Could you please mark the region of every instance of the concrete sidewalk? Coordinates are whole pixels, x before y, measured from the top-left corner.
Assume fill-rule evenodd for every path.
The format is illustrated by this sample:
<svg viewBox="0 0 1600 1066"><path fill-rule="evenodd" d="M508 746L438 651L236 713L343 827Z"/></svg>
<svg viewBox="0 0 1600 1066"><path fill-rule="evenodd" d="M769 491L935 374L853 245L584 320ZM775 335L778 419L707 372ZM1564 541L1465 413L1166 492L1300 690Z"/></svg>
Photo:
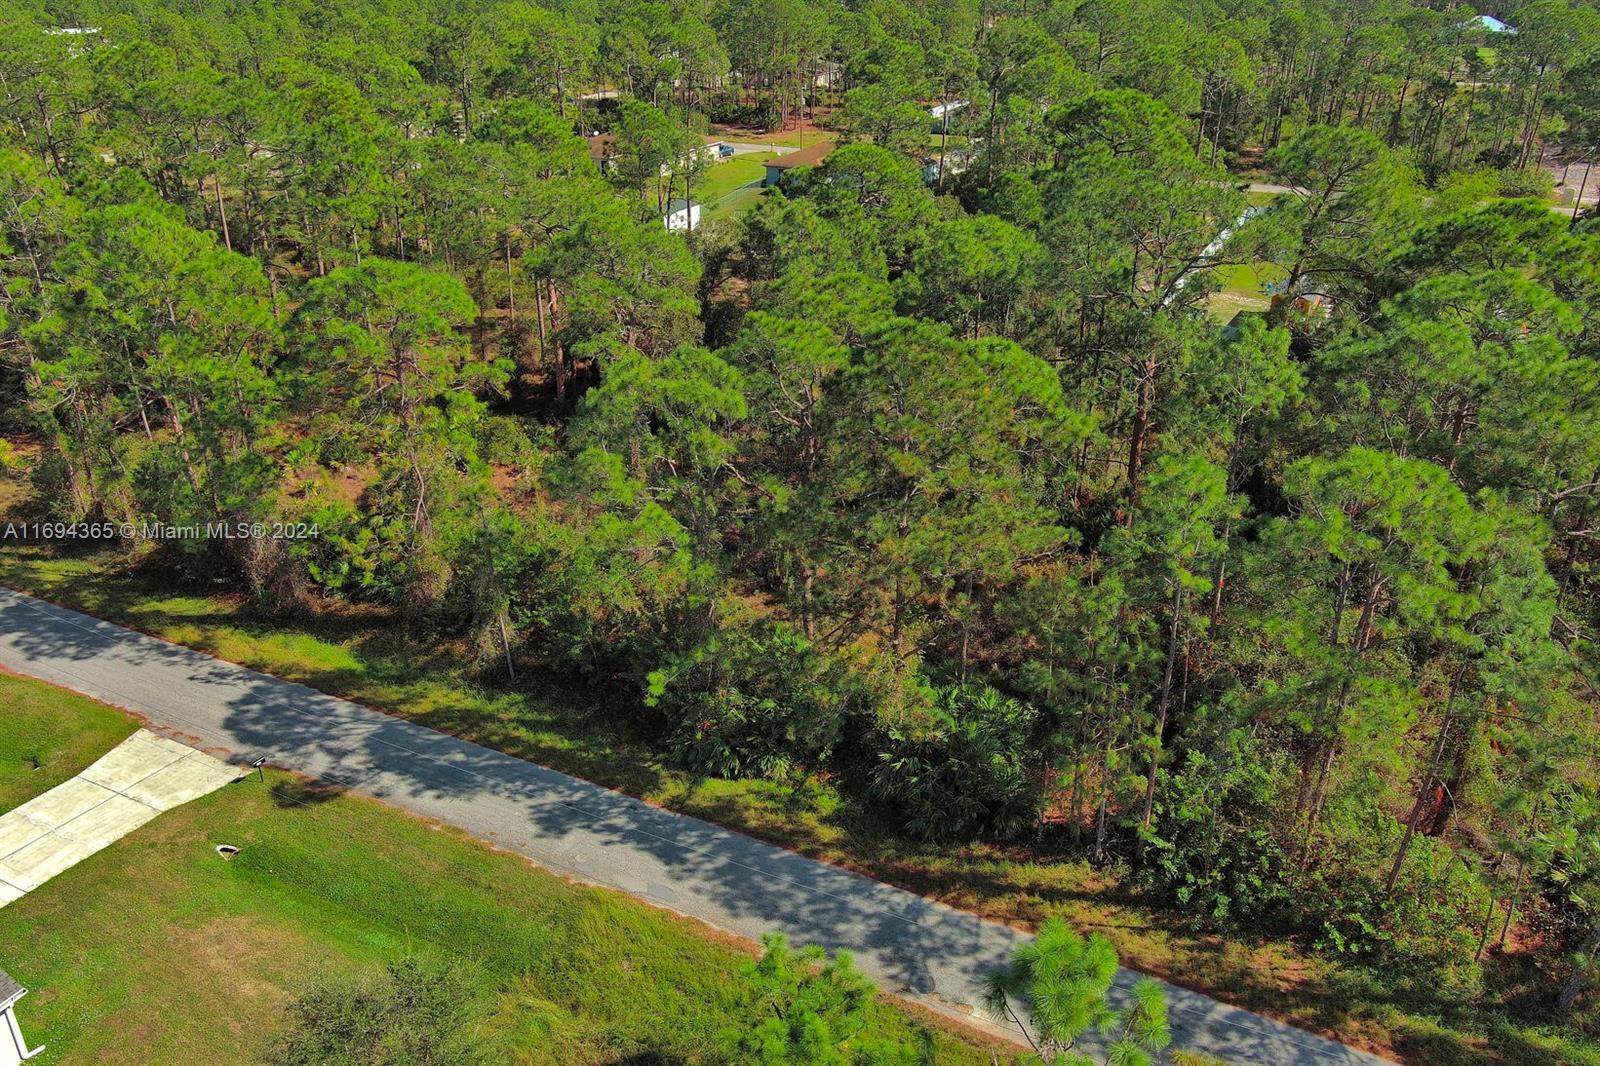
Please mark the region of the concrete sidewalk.
<svg viewBox="0 0 1600 1066"><path fill-rule="evenodd" d="M207 794L238 778L239 769L170 739L141 729L73 778L0 816L0 907L7 905L170 809Z"/></svg>
<svg viewBox="0 0 1600 1066"><path fill-rule="evenodd" d="M123 707L206 748L230 750L245 761L264 754L275 764L454 825L556 871L620 890L747 938L778 930L792 941L848 950L881 987L953 1016L984 1023L978 1009L987 975L1027 938L1021 932L690 817L661 810L616 792L344 701L10 591L0 589L0 665ZM1217 1056L1233 1066L1324 1066L1335 1063L1374 1065L1386 1060L1175 986L1167 986L1176 1047ZM1117 983L1124 991L1139 975L1123 970Z"/></svg>

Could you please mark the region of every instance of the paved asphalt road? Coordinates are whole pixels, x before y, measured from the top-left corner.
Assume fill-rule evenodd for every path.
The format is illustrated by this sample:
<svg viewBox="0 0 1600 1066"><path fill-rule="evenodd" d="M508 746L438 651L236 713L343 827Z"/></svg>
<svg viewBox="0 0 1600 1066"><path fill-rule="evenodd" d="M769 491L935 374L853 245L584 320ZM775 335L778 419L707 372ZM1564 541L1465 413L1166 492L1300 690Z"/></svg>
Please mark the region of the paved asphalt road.
<svg viewBox="0 0 1600 1066"><path fill-rule="evenodd" d="M192 744L248 761L264 754L272 764L374 796L421 815L453 824L550 869L617 889L748 938L782 930L792 941L852 950L862 968L884 987L952 1015L971 1018L987 972L1004 960L1024 935L1003 926L686 816L663 811L607 789L353 704L0 588L0 665L123 707ZM1176 1046L1215 1055L1233 1066L1313 1066L1383 1063L1381 1059L1178 987L1168 988ZM1138 976L1124 970L1118 981L1124 988Z"/></svg>

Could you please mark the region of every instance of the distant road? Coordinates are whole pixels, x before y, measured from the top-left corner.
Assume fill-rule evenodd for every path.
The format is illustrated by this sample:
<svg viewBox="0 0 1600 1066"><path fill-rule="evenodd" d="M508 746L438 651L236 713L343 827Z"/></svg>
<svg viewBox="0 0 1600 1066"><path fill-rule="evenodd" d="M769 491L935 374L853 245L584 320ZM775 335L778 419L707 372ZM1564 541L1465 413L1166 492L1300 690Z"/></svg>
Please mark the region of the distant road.
<svg viewBox="0 0 1600 1066"><path fill-rule="evenodd" d="M880 986L947 1014L995 1028L976 1011L986 975L1026 939L1024 933L686 816L666 812L602 787L344 701L13 592L0 588L0 665L129 710L191 745L246 761L264 755L275 765L384 800L420 815L446 822L555 871L616 889L751 939L773 930L796 942L848 949ZM1167 986L1176 1046L1219 1057L1232 1066L1373 1066L1387 1061L1175 986ZM1117 983L1126 989L1139 975L1123 970Z"/></svg>
<svg viewBox="0 0 1600 1066"><path fill-rule="evenodd" d="M1277 195L1287 193L1304 192L1293 187L1277 184L1262 182L1249 182L1247 191Z"/></svg>
<svg viewBox="0 0 1600 1066"><path fill-rule="evenodd" d="M1246 186L1249 192L1273 194L1295 193L1306 194L1306 190L1299 190L1293 187L1265 182L1251 182ZM1550 210L1571 218L1577 207L1572 204L1549 203ZM1600 196L1600 182L1597 187L1585 193L1583 203L1588 203Z"/></svg>

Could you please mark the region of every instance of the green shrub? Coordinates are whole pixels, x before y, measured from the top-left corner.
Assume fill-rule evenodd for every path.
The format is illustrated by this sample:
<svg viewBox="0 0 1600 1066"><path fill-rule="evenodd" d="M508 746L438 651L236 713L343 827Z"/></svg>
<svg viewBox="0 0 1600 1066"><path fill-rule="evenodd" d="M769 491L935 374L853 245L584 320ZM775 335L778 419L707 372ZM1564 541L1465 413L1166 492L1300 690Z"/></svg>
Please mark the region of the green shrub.
<svg viewBox="0 0 1600 1066"><path fill-rule="evenodd" d="M1500 194L1502 173L1487 166L1473 170L1457 172L1441 179L1435 191L1435 204L1442 214L1472 209L1488 199Z"/></svg>
<svg viewBox="0 0 1600 1066"><path fill-rule="evenodd" d="M1320 857L1295 886L1304 929L1314 937L1319 952L1383 966L1386 974L1400 984L1410 979L1435 989L1443 985L1467 992L1475 988L1480 977L1472 959L1489 900L1486 889L1445 843L1419 833L1414 838L1394 891L1385 891L1384 882L1405 828L1391 814L1360 804L1330 819L1333 823L1315 851Z"/></svg>
<svg viewBox="0 0 1600 1066"><path fill-rule="evenodd" d="M753 1022L726 1029L721 1038L732 1062L777 1066L928 1066L935 1061L936 1042L931 1031L918 1026L909 1042L868 1036L865 1031L875 990L871 981L857 970L849 953L842 950L830 958L823 948L812 945L795 951L782 934L763 935L764 952L760 960L745 965L743 982Z"/></svg>
<svg viewBox="0 0 1600 1066"><path fill-rule="evenodd" d="M697 772L728 778L760 777L781 778L823 763L839 739L845 722L855 713L855 685L842 665L826 656L789 625L777 624L762 628L723 631L649 675L646 703L661 708L668 724L670 749L675 761Z"/></svg>
<svg viewBox="0 0 1600 1066"><path fill-rule="evenodd" d="M723 1042L738 1061L778 1066L792 1064L842 1066L849 1061L840 1046L862 1031L873 994L873 984L857 970L846 951L830 959L821 947L810 946L795 952L780 933L763 936L764 953L759 961L746 965L743 975L760 1021L746 1028L731 1028L723 1034Z"/></svg>
<svg viewBox="0 0 1600 1066"><path fill-rule="evenodd" d="M906 831L922 839L958 839L985 833L1001 838L1014 836L1038 821L1044 797L1039 775L1029 771L1037 751L1033 736L1038 715L1032 705L1010 698L987 686L973 685L939 689L926 721L889 727L886 746L873 776L872 792L899 807Z"/></svg>
<svg viewBox="0 0 1600 1066"><path fill-rule="evenodd" d="M1504 197L1528 197L1547 200L1553 193L1555 185L1555 177L1542 167L1535 166L1523 169L1505 168L1498 171L1498 193Z"/></svg>
<svg viewBox="0 0 1600 1066"><path fill-rule="evenodd" d="M485 1061L472 1040L465 982L454 971L426 966L411 959L392 964L382 978L363 980L327 980L315 985L289 1007L291 1026L268 1054L273 1066L320 1066L337 1063L407 1066L456 1066Z"/></svg>
<svg viewBox="0 0 1600 1066"><path fill-rule="evenodd" d="M1277 795L1272 761L1246 733L1231 738L1229 749L1213 756L1190 750L1181 765L1162 772L1149 861L1139 872L1144 884L1185 910L1217 920L1252 922L1283 913L1289 897L1285 883L1286 859L1272 830Z"/></svg>

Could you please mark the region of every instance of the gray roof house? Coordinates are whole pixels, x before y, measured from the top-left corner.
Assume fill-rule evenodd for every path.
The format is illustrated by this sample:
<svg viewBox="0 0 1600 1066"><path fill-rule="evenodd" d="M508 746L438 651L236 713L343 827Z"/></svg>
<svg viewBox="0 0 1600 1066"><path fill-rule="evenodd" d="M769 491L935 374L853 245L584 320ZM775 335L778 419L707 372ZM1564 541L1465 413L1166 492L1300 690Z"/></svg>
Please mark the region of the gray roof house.
<svg viewBox="0 0 1600 1066"><path fill-rule="evenodd" d="M14 979L0 969L0 1066L16 1066L42 1052L42 1047L30 1050L23 1036L14 1011L15 1004L26 994L26 990Z"/></svg>

